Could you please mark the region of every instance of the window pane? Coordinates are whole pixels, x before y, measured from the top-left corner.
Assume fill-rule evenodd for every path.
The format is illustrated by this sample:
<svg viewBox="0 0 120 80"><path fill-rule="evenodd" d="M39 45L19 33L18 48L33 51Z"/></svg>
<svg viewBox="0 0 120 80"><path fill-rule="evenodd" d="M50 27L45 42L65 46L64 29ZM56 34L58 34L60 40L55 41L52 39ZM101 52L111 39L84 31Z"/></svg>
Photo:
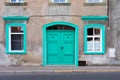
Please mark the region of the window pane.
<svg viewBox="0 0 120 80"><path fill-rule="evenodd" d="M59 0L54 0L54 2L59 2Z"/></svg>
<svg viewBox="0 0 120 80"><path fill-rule="evenodd" d="M100 38L95 38L94 45L95 52L96 51L100 51L100 46L101 42L100 44Z"/></svg>
<svg viewBox="0 0 120 80"><path fill-rule="evenodd" d="M88 0L88 2L93 2L93 0Z"/></svg>
<svg viewBox="0 0 120 80"><path fill-rule="evenodd" d="M87 35L93 35L93 28L89 28L88 30L87 28Z"/></svg>
<svg viewBox="0 0 120 80"><path fill-rule="evenodd" d="M55 3L64 3L66 1L64 0L54 0Z"/></svg>
<svg viewBox="0 0 120 80"><path fill-rule="evenodd" d="M65 2L65 0L60 0L60 2Z"/></svg>
<svg viewBox="0 0 120 80"><path fill-rule="evenodd" d="M75 30L75 28L69 26L63 25L53 25L55 26L48 27L47 30Z"/></svg>
<svg viewBox="0 0 120 80"><path fill-rule="evenodd" d="M12 33L19 32L17 33L23 32L23 28L21 27L11 27L11 33Z"/></svg>
<svg viewBox="0 0 120 80"><path fill-rule="evenodd" d="M89 51L93 51L93 38L87 38L87 50Z"/></svg>
<svg viewBox="0 0 120 80"><path fill-rule="evenodd" d="M18 0L11 0L11 2L16 2Z"/></svg>
<svg viewBox="0 0 120 80"><path fill-rule="evenodd" d="M95 28L94 31L95 35L100 35L100 29Z"/></svg>
<svg viewBox="0 0 120 80"><path fill-rule="evenodd" d="M96 3L101 1L99 0L88 0L88 2L92 3Z"/></svg>
<svg viewBox="0 0 120 80"><path fill-rule="evenodd" d="M11 50L23 50L23 34L11 34Z"/></svg>
<svg viewBox="0 0 120 80"><path fill-rule="evenodd" d="M23 2L23 0L19 0L19 2Z"/></svg>
<svg viewBox="0 0 120 80"><path fill-rule="evenodd" d="M94 0L94 2L100 2L100 0Z"/></svg>

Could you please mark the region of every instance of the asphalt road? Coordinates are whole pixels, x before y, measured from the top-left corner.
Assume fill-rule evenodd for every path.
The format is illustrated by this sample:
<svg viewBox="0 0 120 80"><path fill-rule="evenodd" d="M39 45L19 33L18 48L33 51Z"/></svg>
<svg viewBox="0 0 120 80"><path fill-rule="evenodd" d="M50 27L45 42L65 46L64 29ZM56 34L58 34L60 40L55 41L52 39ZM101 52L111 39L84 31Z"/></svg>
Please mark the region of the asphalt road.
<svg viewBox="0 0 120 80"><path fill-rule="evenodd" d="M28 72L24 73L20 72L16 73L12 73L10 72L6 73L2 72L1 74L0 72L0 80L120 80L120 72L91 72L93 73L89 72L85 72L75 73L74 72L68 73L44 73L46 72L40 73L26 73Z"/></svg>

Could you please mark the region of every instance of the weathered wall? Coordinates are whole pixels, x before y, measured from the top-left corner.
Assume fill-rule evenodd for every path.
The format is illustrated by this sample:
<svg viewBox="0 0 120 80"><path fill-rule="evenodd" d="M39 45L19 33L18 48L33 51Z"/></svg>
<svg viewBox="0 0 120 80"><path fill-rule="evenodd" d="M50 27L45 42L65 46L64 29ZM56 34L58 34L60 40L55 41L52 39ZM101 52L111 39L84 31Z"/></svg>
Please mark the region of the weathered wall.
<svg viewBox="0 0 120 80"><path fill-rule="evenodd" d="M110 58L110 59L113 65L114 64L119 65L120 63L120 59L119 61L120 57L120 41L119 43L120 37L120 0L108 0L110 1L110 5L109 9L110 9L109 13L110 17L109 15L110 19L110 20L109 24L110 23L108 32L109 34L109 38L108 36L109 40L108 40L110 44L108 44L109 46L110 47L114 49L115 51L115 57L114 58Z"/></svg>
<svg viewBox="0 0 120 80"><path fill-rule="evenodd" d="M1 10L0 14L1 18L0 19L1 24L0 25L1 29L0 30L0 36L2 36L0 39L0 48L1 46L0 53L0 65L5 65L3 64L10 65L41 65L42 57L42 26L50 22L59 21L65 21L73 23L79 26L79 60L86 60L88 64L106 64L108 61L108 54L102 55L84 55L83 50L83 27L85 23L81 20L81 16L86 15L107 15L107 6L84 6L85 0L71 0L71 5L56 5L50 4L49 0L26 0L27 4L28 5L23 6L23 5L16 6L6 5L5 4L6 1L2 0L0 3L0 10ZM30 16L30 18L28 22L27 23L27 54L25 55L15 55L9 54L9 55L5 53L5 30L4 21L2 20L2 16ZM77 16L68 16L70 15L79 15ZM46 15L54 15L52 16L44 16ZM69 15L67 16L59 16L61 15ZM55 15L57 16L54 16Z"/></svg>

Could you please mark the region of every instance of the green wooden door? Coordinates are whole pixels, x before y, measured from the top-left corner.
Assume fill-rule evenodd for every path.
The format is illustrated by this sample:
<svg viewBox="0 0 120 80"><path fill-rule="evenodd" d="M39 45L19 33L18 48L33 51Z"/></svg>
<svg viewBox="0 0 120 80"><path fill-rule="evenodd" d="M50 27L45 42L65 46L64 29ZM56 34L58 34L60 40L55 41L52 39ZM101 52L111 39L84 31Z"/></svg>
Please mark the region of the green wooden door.
<svg viewBox="0 0 120 80"><path fill-rule="evenodd" d="M74 65L75 63L75 34L74 30L47 30L47 64L50 65Z"/></svg>

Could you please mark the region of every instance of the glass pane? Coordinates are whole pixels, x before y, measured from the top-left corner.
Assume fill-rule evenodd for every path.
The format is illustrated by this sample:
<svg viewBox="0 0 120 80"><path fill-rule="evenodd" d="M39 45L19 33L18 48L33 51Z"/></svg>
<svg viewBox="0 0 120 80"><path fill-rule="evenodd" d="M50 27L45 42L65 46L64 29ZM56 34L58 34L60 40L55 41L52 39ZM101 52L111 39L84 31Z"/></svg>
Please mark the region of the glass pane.
<svg viewBox="0 0 120 80"><path fill-rule="evenodd" d="M100 0L94 0L94 2L100 2Z"/></svg>
<svg viewBox="0 0 120 80"><path fill-rule="evenodd" d="M17 2L17 0L11 0L11 2Z"/></svg>
<svg viewBox="0 0 120 80"><path fill-rule="evenodd" d="M56 1L56 3L60 1L58 0L54 0L55 3Z"/></svg>
<svg viewBox="0 0 120 80"><path fill-rule="evenodd" d="M95 3L100 2L100 0L88 0L89 3Z"/></svg>
<svg viewBox="0 0 120 80"><path fill-rule="evenodd" d="M94 31L95 35L100 35L100 29L95 28Z"/></svg>
<svg viewBox="0 0 120 80"><path fill-rule="evenodd" d="M19 0L19 2L23 2L23 0Z"/></svg>
<svg viewBox="0 0 120 80"><path fill-rule="evenodd" d="M100 42L100 38L95 38L94 45L95 52L96 51L100 51L100 44L101 46Z"/></svg>
<svg viewBox="0 0 120 80"><path fill-rule="evenodd" d="M11 33L16 33L14 32L20 33L18 32L23 32L23 28L21 27L11 27Z"/></svg>
<svg viewBox="0 0 120 80"><path fill-rule="evenodd" d="M87 31L87 35L93 35L93 28L88 28Z"/></svg>
<svg viewBox="0 0 120 80"><path fill-rule="evenodd" d="M23 50L23 34L11 34L11 50Z"/></svg>
<svg viewBox="0 0 120 80"><path fill-rule="evenodd" d="M87 50L89 51L93 51L93 38L87 38Z"/></svg>
<svg viewBox="0 0 120 80"><path fill-rule="evenodd" d="M59 1L64 3L65 1L66 0L61 0Z"/></svg>
<svg viewBox="0 0 120 80"><path fill-rule="evenodd" d="M93 0L88 0L88 2L93 2Z"/></svg>
<svg viewBox="0 0 120 80"><path fill-rule="evenodd" d="M70 26L62 25L53 25L55 26L48 27L47 30L74 30L76 29Z"/></svg>
<svg viewBox="0 0 120 80"><path fill-rule="evenodd" d="M66 1L64 0L54 0L55 3L64 3Z"/></svg>

